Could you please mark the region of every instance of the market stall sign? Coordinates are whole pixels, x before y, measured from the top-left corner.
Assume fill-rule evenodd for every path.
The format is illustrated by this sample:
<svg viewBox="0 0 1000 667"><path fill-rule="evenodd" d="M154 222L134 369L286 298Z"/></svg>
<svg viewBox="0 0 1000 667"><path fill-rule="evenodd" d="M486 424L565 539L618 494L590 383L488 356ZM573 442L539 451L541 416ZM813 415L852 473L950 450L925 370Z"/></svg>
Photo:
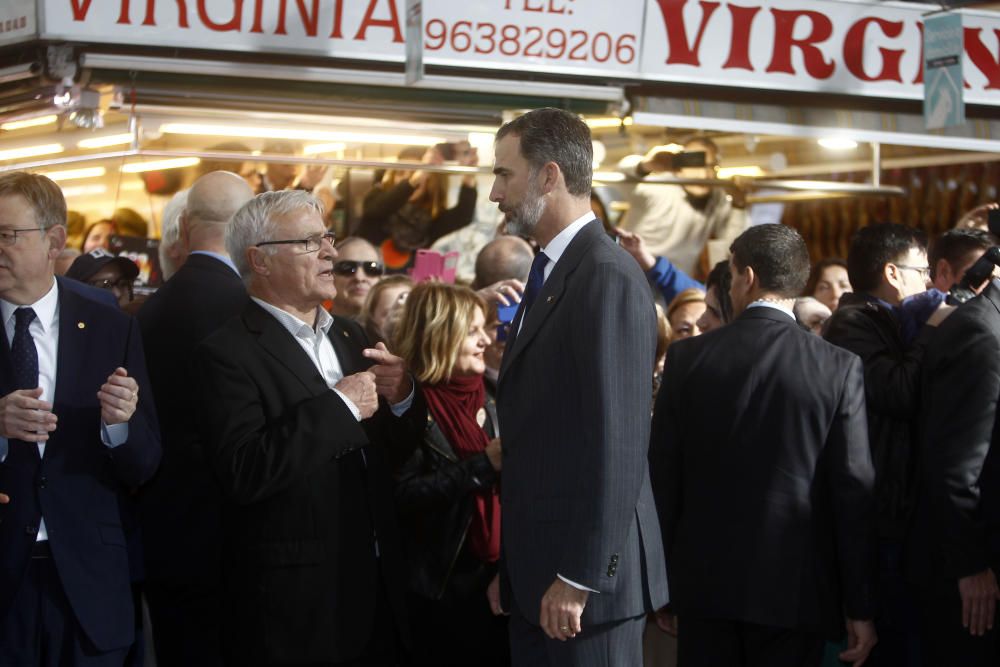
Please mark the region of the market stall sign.
<svg viewBox="0 0 1000 667"><path fill-rule="evenodd" d="M478 68L719 85L769 90L786 90L915 99L923 98L922 34L925 5L832 0L422 0L424 63ZM404 62L406 0L85 0L44 0L42 35L46 38L187 48L307 54L358 60ZM963 12L966 102L1000 105L1000 18L995 14Z"/></svg>
<svg viewBox="0 0 1000 667"><path fill-rule="evenodd" d="M37 36L36 23L36 9L35 0L0 0L0 46L31 40Z"/></svg>

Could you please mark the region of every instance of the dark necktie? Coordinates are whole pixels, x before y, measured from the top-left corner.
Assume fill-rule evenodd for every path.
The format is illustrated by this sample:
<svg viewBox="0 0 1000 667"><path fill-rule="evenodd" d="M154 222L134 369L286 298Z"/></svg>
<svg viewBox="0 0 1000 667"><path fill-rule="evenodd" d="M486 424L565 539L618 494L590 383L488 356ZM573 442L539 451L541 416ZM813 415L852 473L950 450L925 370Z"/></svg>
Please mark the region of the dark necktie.
<svg viewBox="0 0 1000 667"><path fill-rule="evenodd" d="M15 312L15 329L11 347L11 356L14 373L14 389L34 389L38 387L39 371L37 350L29 329L30 324L37 316L32 308L17 308Z"/></svg>
<svg viewBox="0 0 1000 667"><path fill-rule="evenodd" d="M527 284L521 301L521 305L514 323L512 323L511 331L516 335L527 312L533 304L541 289L544 281L544 270L549 260L548 256L543 252L539 252L535 257L532 263Z"/></svg>

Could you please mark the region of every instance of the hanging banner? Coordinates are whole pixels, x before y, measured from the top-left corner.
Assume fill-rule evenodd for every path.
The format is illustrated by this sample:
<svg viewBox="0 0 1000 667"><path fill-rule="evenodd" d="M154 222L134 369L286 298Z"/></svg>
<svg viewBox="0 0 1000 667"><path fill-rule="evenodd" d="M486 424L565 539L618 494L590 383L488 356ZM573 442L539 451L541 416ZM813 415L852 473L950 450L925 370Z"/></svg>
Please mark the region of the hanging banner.
<svg viewBox="0 0 1000 667"><path fill-rule="evenodd" d="M424 77L423 51L423 35L422 0L406 0L405 62L405 83L412 86Z"/></svg>
<svg viewBox="0 0 1000 667"><path fill-rule="evenodd" d="M476 0L422 0L424 64L518 72L556 73L616 81L641 80L922 100L924 73L922 52L925 4L847 0ZM297 54L365 61L405 62L406 0L43 0L42 38L161 47ZM967 103L1000 105L1000 18L994 13L963 11L963 65Z"/></svg>

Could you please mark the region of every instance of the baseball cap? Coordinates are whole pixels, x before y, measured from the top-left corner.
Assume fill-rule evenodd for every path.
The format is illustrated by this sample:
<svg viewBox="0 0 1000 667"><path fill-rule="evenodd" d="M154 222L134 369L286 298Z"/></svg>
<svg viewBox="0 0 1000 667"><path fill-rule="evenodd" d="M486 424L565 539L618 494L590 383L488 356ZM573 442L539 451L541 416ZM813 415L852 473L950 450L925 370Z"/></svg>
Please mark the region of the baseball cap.
<svg viewBox="0 0 1000 667"><path fill-rule="evenodd" d="M72 264L66 272L66 277L85 282L97 273L108 264L112 262L117 263L125 278L134 279L138 276L139 270L137 265L128 258L114 255L104 248L97 248L87 253L80 255Z"/></svg>

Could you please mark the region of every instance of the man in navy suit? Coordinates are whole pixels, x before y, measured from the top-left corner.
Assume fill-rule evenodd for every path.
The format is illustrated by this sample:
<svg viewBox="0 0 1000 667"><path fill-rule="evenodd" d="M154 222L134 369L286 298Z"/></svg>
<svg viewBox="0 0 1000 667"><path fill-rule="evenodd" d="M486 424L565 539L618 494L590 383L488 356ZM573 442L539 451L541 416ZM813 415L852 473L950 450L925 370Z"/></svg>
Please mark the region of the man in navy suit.
<svg viewBox="0 0 1000 667"><path fill-rule="evenodd" d="M66 205L58 186L43 176L14 172L0 176L0 322L3 326L0 347L0 488L5 494L0 510L0 664L62 665L120 665L133 638L134 620L126 543L119 510L123 495L152 476L160 457L159 437L145 370L140 336L134 320L54 275L54 261L66 243Z"/></svg>

